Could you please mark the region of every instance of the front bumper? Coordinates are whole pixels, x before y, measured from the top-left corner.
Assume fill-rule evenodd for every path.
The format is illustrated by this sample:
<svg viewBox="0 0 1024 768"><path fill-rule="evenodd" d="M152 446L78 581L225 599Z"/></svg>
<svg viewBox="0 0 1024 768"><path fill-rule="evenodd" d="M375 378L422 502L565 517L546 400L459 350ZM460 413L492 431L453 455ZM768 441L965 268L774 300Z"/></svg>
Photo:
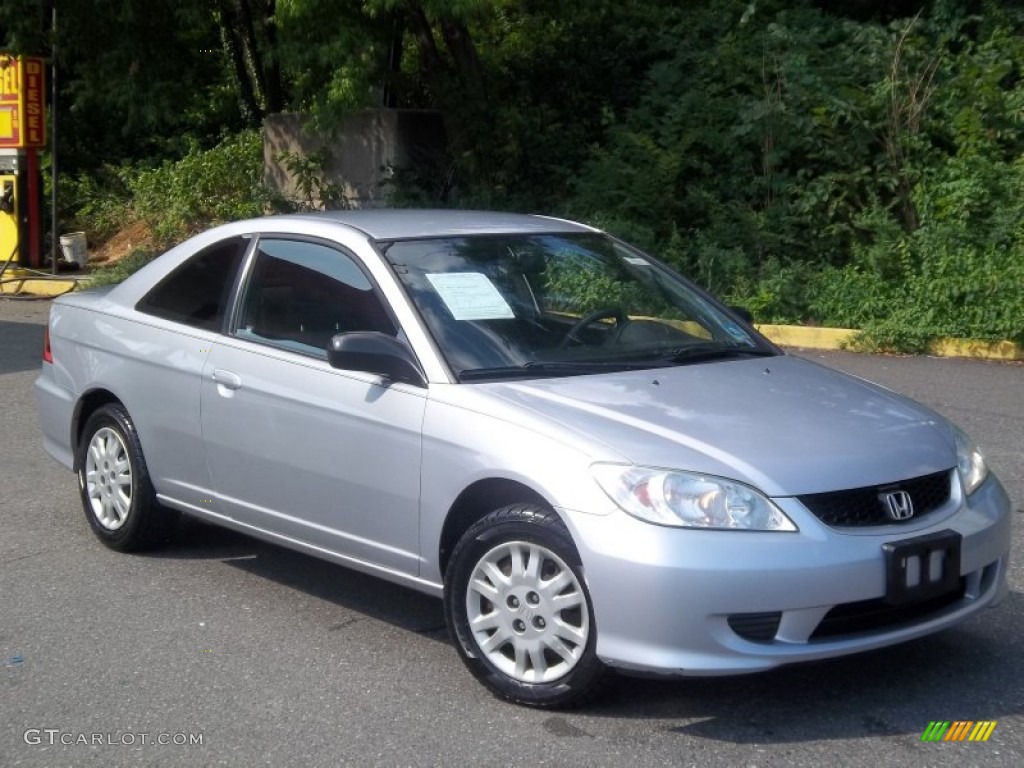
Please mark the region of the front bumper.
<svg viewBox="0 0 1024 768"><path fill-rule="evenodd" d="M730 674L766 670L784 664L850 654L902 642L955 625L1004 597L1010 541L1010 502L1000 482L992 475L967 501L956 493L944 510L913 523L846 532L824 526L795 499L775 499L800 529L797 533L686 530L649 525L620 512L606 516L564 513L579 548L598 626L597 653L609 666L649 673L692 675ZM961 591L913 610L892 612L865 624L848 618L866 606L885 605L886 572L882 545L945 530L961 534ZM833 609L847 617L839 622L823 622Z"/></svg>

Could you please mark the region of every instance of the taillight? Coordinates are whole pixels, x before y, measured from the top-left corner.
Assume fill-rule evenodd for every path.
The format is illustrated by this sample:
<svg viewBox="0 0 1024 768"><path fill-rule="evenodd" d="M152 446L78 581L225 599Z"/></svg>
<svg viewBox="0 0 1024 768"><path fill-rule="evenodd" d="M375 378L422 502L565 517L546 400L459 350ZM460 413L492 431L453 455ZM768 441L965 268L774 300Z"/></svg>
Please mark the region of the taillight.
<svg viewBox="0 0 1024 768"><path fill-rule="evenodd" d="M43 362L49 363L53 364L53 359L50 341L49 327L47 326L44 332Z"/></svg>

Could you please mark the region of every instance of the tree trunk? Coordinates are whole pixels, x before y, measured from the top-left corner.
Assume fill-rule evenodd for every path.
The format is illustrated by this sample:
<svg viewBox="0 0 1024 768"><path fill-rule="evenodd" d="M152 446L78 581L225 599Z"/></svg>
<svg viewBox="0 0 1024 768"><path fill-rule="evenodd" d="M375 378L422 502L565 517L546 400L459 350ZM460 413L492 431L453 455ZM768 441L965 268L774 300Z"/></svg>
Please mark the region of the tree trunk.
<svg viewBox="0 0 1024 768"><path fill-rule="evenodd" d="M219 0L218 4L220 28L222 43L230 60L237 85L237 93L240 111L245 122L258 123L264 115L254 88L246 62L246 56L243 40L238 36L239 23L235 7L231 0Z"/></svg>
<svg viewBox="0 0 1024 768"><path fill-rule="evenodd" d="M269 53L265 67L265 95L266 101L265 108L268 113L275 113L284 110L284 91L280 66L277 54L277 34L275 17L276 11L276 0L265 0L265 6L263 18L263 27L266 44L266 49Z"/></svg>
<svg viewBox="0 0 1024 768"><path fill-rule="evenodd" d="M431 24L420 4L415 2L407 2L406 7L410 27L414 35L419 52L422 66L428 82L435 83L443 78L447 70L436 44Z"/></svg>
<svg viewBox="0 0 1024 768"><path fill-rule="evenodd" d="M481 67L478 54L468 29L463 22L446 19L440 22L440 27L446 46L452 55L458 75L463 84L475 95L482 96L482 78Z"/></svg>
<svg viewBox="0 0 1024 768"><path fill-rule="evenodd" d="M404 27L401 17L396 14L392 14L392 33L388 57L387 70L384 80L384 87L382 97L382 106L386 108L396 108L399 103L399 97L395 92L401 71L401 64L404 41Z"/></svg>

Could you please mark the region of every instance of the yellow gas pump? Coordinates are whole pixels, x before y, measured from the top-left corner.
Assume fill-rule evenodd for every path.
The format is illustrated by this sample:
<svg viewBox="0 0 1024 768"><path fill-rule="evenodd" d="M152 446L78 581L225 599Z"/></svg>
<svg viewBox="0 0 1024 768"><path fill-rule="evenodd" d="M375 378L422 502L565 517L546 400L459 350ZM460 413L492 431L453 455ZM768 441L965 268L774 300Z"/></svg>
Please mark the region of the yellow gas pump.
<svg viewBox="0 0 1024 768"><path fill-rule="evenodd" d="M13 168L4 167L6 158L0 156L0 263L7 265L14 261L18 254L21 227L18 216L18 177Z"/></svg>

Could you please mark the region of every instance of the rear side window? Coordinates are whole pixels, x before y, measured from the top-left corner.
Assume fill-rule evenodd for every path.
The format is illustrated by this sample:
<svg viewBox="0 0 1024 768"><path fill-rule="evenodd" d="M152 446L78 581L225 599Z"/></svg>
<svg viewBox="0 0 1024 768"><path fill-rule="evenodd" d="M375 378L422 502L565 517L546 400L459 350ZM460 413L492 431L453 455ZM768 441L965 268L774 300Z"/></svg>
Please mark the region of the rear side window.
<svg viewBox="0 0 1024 768"><path fill-rule="evenodd" d="M157 284L135 305L138 311L198 328L215 331L221 328L230 295L248 239L240 237L219 242L190 258Z"/></svg>

